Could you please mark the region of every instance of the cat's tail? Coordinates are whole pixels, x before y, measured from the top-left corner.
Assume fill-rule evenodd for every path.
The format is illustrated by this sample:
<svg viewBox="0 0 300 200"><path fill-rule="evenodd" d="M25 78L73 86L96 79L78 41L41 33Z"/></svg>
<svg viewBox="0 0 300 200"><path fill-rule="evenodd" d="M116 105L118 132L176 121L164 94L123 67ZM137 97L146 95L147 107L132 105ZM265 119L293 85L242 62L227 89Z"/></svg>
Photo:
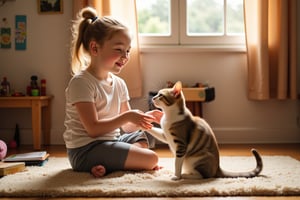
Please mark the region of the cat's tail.
<svg viewBox="0 0 300 200"><path fill-rule="evenodd" d="M256 160L256 168L250 171L246 172L230 172L223 170L220 167L218 174L217 172L217 177L224 178L236 178L240 177L251 178L259 175L263 168L263 164L262 159L260 155L256 150L257 149L253 149L251 150Z"/></svg>

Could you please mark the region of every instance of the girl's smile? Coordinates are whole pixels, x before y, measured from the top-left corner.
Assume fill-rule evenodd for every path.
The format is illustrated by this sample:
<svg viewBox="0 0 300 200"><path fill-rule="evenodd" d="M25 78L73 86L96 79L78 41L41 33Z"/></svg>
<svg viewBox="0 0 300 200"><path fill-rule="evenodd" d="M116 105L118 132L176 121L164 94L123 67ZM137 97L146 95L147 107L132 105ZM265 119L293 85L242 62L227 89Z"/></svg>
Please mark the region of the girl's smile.
<svg viewBox="0 0 300 200"><path fill-rule="evenodd" d="M106 63L108 68L110 68L111 72L115 73L119 73L123 66L125 66L129 59L129 54L131 46L130 45L131 40L126 32L121 32L116 33L111 39L104 43L104 44L100 52L102 61Z"/></svg>
<svg viewBox="0 0 300 200"><path fill-rule="evenodd" d="M129 59L129 54L131 46L130 47L131 40L127 32L119 31L113 35L110 39L104 42L102 46L101 46L94 41L92 42L96 48L94 51L94 55L91 60L91 63L89 71L93 73L98 79L105 79L109 72L116 74L120 73L123 67L125 66ZM91 51L93 52L93 46Z"/></svg>

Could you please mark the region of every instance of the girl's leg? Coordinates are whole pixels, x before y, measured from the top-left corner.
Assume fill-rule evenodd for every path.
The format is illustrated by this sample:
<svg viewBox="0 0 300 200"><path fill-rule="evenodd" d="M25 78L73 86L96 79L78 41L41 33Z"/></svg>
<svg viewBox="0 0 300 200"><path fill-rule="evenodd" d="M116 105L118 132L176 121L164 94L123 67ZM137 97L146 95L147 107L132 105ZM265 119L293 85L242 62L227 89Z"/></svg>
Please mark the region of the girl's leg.
<svg viewBox="0 0 300 200"><path fill-rule="evenodd" d="M158 157L156 153L148 148L149 148L149 139L144 131L138 131L136 132L127 134L124 134L119 138L119 142L120 141L132 144L129 149L125 162L124 167L125 170L149 170L158 169L157 165L158 161Z"/></svg>
<svg viewBox="0 0 300 200"><path fill-rule="evenodd" d="M146 135L142 132L135 132L137 133L123 135L119 142L108 142L100 143L96 142L92 144L88 145L87 152L79 156L87 159L84 162L84 168L89 170L95 177L101 177L108 173L118 170L147 170L158 169L157 165L158 157L155 152L148 149L148 140ZM127 143L132 143L131 145Z"/></svg>
<svg viewBox="0 0 300 200"><path fill-rule="evenodd" d="M149 148L149 147L148 143L144 141L140 141L140 142L133 143L133 145L134 145L141 148Z"/></svg>
<svg viewBox="0 0 300 200"><path fill-rule="evenodd" d="M68 149L68 156L72 167L74 171L88 172L92 173L96 177L101 177L108 173L115 171L124 169L124 164L128 154L131 145L122 142L110 141L102 142L104 141L96 141L84 146L79 148L73 149Z"/></svg>
<svg viewBox="0 0 300 200"><path fill-rule="evenodd" d="M128 155L125 161L125 165L124 166L125 170L151 170L156 169L158 161L158 157L156 153L153 151L149 149L139 147L135 145L131 145L130 149L129 150Z"/></svg>
<svg viewBox="0 0 300 200"><path fill-rule="evenodd" d="M148 147L148 143L144 141L140 141L133 144L131 146L128 153L127 157L125 161L124 168L126 170L156 170L160 168L157 165L158 161L158 157L156 153L151 150L147 149ZM93 167L92 166L91 173L97 178L104 176L106 173L105 167L101 165L97 165Z"/></svg>

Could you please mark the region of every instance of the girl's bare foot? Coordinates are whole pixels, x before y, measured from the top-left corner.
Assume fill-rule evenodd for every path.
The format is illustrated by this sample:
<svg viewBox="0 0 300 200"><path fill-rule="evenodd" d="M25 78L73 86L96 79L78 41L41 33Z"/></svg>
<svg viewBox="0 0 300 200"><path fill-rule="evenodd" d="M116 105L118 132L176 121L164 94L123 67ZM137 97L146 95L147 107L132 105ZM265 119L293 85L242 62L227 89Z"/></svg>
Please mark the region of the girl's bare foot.
<svg viewBox="0 0 300 200"><path fill-rule="evenodd" d="M152 169L156 171L159 170L163 168L163 166L159 166L157 165Z"/></svg>
<svg viewBox="0 0 300 200"><path fill-rule="evenodd" d="M94 166L91 170L92 175L97 178L103 177L105 175L106 171L105 167L101 165L96 165L98 166Z"/></svg>

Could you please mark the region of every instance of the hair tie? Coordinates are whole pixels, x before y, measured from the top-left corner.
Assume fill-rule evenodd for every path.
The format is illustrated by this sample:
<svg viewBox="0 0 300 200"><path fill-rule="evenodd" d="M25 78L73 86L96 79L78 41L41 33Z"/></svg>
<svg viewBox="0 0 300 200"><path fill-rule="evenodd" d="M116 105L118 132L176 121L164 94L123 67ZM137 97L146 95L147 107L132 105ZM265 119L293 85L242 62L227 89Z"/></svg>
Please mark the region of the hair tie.
<svg viewBox="0 0 300 200"><path fill-rule="evenodd" d="M93 17L91 18L92 22L92 23L96 21L98 18L96 15L95 17Z"/></svg>

